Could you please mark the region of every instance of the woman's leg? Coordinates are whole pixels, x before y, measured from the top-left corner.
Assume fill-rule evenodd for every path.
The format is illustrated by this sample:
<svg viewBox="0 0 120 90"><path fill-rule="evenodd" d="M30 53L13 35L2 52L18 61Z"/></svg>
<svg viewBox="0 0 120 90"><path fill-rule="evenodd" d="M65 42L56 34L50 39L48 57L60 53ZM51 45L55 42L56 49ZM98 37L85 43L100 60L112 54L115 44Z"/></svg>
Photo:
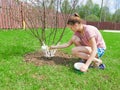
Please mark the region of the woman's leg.
<svg viewBox="0 0 120 90"><path fill-rule="evenodd" d="M72 54L83 59L88 59L90 54L92 51L93 50L89 47L85 46L76 46L78 47L74 47L72 50Z"/></svg>
<svg viewBox="0 0 120 90"><path fill-rule="evenodd" d="M89 58L90 54L92 51L91 47L83 46L81 46L80 41L81 41L79 37L75 35L72 37L72 42L73 42L75 46L78 46L72 49L73 56L74 55L85 60L87 60ZM95 55L97 56L93 59L93 63L94 61L97 66L102 63L102 60L101 60L97 58L95 58L99 56Z"/></svg>
<svg viewBox="0 0 120 90"><path fill-rule="evenodd" d="M77 46L79 47L74 47L72 50L73 55L74 55L85 60L87 60L89 58L90 54L92 51L91 47L85 46ZM95 62L96 66L100 66L98 65L102 63L102 60L101 60L97 58L96 59L97 55L96 53L96 57L93 59L93 62Z"/></svg>

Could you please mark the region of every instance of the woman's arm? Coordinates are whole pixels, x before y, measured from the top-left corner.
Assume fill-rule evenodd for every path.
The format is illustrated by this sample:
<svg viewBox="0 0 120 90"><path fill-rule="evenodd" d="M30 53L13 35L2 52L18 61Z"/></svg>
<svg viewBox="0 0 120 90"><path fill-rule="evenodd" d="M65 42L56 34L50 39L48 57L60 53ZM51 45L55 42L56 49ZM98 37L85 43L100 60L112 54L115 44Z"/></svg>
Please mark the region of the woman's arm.
<svg viewBox="0 0 120 90"><path fill-rule="evenodd" d="M95 57L97 52L97 47L96 42L94 37L93 36L90 40L91 47L92 51L89 58L86 63L87 66L89 66Z"/></svg>
<svg viewBox="0 0 120 90"><path fill-rule="evenodd" d="M65 48L71 46L73 42L72 43L72 39L67 43L65 43L61 45L51 46L50 45L50 49L58 49Z"/></svg>
<svg viewBox="0 0 120 90"><path fill-rule="evenodd" d="M95 57L97 52L97 47L96 42L94 37L92 37L89 42L90 42L92 51L89 58L86 63L87 66L89 66Z"/></svg>
<svg viewBox="0 0 120 90"><path fill-rule="evenodd" d="M95 57L97 52L97 47L96 42L94 37L92 37L89 42L90 42L92 51L88 59L84 65L82 66L80 70L83 72L86 72L89 66Z"/></svg>

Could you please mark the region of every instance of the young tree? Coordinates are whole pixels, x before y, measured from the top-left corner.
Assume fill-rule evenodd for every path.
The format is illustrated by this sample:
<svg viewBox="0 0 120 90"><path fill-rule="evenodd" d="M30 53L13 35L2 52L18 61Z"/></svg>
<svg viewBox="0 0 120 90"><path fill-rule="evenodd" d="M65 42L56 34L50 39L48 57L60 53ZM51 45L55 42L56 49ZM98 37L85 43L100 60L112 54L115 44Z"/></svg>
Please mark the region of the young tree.
<svg viewBox="0 0 120 90"><path fill-rule="evenodd" d="M28 27L32 34L32 35L36 37L39 41L40 42L40 46L48 45L48 46L52 44L58 44L61 40L66 29L66 26L67 20L73 11L77 3L75 2L78 0L72 0L72 1L69 6L70 9L65 10L61 9L63 8L63 5L67 5L67 3L64 4L64 3L66 0L65 1L59 0L28 0L29 2L26 1L22 7L23 13L24 13L23 18L25 22L27 29ZM60 24L62 24L62 28L64 29L60 30L59 30ZM58 36L58 32L59 32L59 38ZM58 37L58 38L59 39L55 39L57 38Z"/></svg>

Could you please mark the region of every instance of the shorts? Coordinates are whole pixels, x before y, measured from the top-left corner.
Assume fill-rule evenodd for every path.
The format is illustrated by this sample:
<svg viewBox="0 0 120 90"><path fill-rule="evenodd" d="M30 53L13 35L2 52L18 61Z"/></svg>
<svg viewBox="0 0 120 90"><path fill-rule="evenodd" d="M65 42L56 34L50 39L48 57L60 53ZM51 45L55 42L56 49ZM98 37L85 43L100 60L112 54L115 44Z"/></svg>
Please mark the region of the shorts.
<svg viewBox="0 0 120 90"><path fill-rule="evenodd" d="M100 58L104 55L105 49L103 48L97 48L98 59L99 58Z"/></svg>

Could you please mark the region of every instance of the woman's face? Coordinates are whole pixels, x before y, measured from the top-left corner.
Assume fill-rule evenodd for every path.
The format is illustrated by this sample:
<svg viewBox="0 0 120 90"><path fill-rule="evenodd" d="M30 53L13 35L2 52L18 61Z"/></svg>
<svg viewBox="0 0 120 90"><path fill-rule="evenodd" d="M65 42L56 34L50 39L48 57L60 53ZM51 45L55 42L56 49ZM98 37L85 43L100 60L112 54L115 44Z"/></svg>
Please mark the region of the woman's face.
<svg viewBox="0 0 120 90"><path fill-rule="evenodd" d="M77 24L71 25L66 26L69 28L74 32L79 31L80 27L80 24L76 23Z"/></svg>

